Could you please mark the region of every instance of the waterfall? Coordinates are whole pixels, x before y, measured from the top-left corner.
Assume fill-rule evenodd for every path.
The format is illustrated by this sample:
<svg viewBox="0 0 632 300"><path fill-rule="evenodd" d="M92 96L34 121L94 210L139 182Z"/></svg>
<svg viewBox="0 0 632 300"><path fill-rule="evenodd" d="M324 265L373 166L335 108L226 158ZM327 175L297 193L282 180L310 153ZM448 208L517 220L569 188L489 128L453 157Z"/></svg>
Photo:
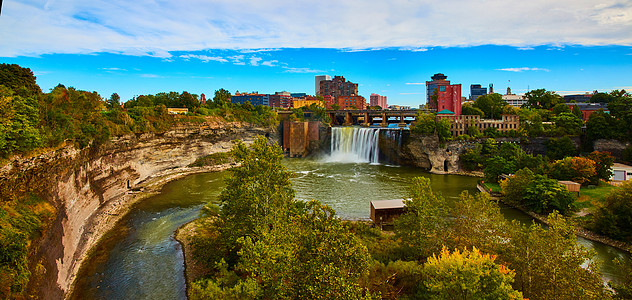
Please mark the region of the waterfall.
<svg viewBox="0 0 632 300"><path fill-rule="evenodd" d="M364 163L379 164L379 128L338 127L333 127L331 133L331 153L327 161L332 162L357 163Z"/></svg>

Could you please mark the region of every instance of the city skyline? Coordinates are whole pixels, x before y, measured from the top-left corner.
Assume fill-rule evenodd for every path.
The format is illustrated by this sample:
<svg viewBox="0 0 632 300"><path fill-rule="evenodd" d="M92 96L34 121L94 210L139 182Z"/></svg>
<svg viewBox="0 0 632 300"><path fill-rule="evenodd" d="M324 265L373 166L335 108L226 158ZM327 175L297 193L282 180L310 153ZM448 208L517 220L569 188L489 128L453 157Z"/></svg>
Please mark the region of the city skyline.
<svg viewBox="0 0 632 300"><path fill-rule="evenodd" d="M59 84L96 92L106 98L115 92L125 101L137 95L174 91L210 95L222 87L232 93L256 91L271 94L281 91L314 93L314 75L342 76L359 85L359 94L368 99L371 93L387 96L390 104L417 106L426 102L425 82L435 73L444 73L451 82L467 87L473 84L494 85L495 91L503 94L509 86L515 94L542 87L563 94L621 89L632 90L632 27L631 2L611 1L596 5L571 1L494 2L482 6L467 2L449 1L440 4L397 1L388 4L372 2L362 3L323 1L316 3L288 4L281 1L264 1L254 4L219 0L207 3L188 1L172 3L113 1L30 1L5 1L0 19L0 63L15 63L33 70L44 92ZM465 89L462 96L467 97L470 89Z"/></svg>

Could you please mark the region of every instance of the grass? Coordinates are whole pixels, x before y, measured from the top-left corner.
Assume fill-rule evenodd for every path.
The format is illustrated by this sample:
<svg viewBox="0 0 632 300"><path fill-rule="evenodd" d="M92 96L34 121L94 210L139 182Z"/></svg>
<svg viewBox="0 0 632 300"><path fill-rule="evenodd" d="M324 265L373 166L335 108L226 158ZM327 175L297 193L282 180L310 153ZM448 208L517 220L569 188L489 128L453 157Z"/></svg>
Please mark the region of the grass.
<svg viewBox="0 0 632 300"><path fill-rule="evenodd" d="M587 208L591 210L597 205L603 202L604 197L611 192L618 188L602 181L598 186L590 187L582 187L580 190L579 195L577 199L577 204L579 208Z"/></svg>
<svg viewBox="0 0 632 300"><path fill-rule="evenodd" d="M492 183L486 182L482 184L485 188L486 190L490 190L495 193L500 193L503 191L498 183Z"/></svg>

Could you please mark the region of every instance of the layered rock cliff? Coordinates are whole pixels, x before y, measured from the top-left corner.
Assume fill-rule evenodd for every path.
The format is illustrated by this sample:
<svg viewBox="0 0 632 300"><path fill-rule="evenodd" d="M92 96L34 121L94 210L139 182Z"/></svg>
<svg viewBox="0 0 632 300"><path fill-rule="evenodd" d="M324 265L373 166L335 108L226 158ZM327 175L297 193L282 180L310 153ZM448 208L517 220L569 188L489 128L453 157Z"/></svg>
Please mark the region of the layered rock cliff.
<svg viewBox="0 0 632 300"><path fill-rule="evenodd" d="M29 293L44 299L61 299L69 294L77 273L92 246L126 213L131 205L139 199L138 192L154 180L179 173L198 158L212 153L229 151L235 139L251 140L258 134L274 137L276 133L269 129L255 128L236 123L225 123L218 119L209 118L206 122L197 124L181 124L164 133L153 134L130 135L114 138L108 143L97 148L79 150L71 145L27 159L15 159L0 169L0 181L18 178L29 178L24 184L37 182L43 198L53 204L57 211L57 217L30 254L33 272Z"/></svg>

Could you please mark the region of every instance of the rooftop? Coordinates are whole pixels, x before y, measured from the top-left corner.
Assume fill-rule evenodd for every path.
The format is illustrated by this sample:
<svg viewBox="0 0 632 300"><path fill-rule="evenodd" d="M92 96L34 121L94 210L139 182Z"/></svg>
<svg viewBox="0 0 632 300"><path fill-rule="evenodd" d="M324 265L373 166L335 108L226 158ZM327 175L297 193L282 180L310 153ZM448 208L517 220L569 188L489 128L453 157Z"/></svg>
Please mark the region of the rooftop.
<svg viewBox="0 0 632 300"><path fill-rule="evenodd" d="M404 206L403 199L394 199L392 200L387 200L371 201L371 205L376 209L384 209L403 208Z"/></svg>

